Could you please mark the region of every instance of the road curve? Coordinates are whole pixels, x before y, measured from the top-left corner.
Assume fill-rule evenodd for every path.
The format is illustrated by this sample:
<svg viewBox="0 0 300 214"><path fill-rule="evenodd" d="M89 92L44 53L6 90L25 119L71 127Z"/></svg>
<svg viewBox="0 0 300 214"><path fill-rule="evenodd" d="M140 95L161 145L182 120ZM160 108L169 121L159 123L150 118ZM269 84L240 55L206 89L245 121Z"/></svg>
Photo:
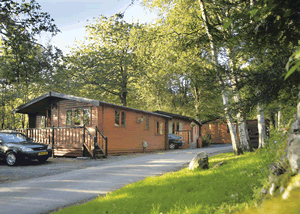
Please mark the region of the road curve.
<svg viewBox="0 0 300 214"><path fill-rule="evenodd" d="M109 163L101 162L101 165L59 174L9 183L0 184L0 214L14 213L23 214L31 214L44 213L65 206L76 203L80 201L87 200L120 188L127 184L135 182L149 176L158 175L166 172L171 171L184 164L190 162L193 157L200 151L206 151L210 156L224 152L232 151L232 145L223 145L206 148L177 150L137 157Z"/></svg>

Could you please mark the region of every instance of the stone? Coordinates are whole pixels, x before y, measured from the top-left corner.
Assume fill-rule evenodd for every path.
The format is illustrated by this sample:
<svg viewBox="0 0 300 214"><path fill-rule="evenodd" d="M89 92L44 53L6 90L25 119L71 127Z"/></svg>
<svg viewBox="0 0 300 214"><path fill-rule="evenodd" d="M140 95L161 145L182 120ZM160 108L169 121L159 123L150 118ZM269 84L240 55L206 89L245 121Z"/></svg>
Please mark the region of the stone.
<svg viewBox="0 0 300 214"><path fill-rule="evenodd" d="M287 150L287 155L291 168L294 173L298 173L300 168L300 138L296 138L290 142L290 145Z"/></svg>
<svg viewBox="0 0 300 214"><path fill-rule="evenodd" d="M213 166L213 168L217 168L223 165L225 163L222 161L218 163Z"/></svg>
<svg viewBox="0 0 300 214"><path fill-rule="evenodd" d="M198 153L197 154L192 160L189 165L189 170L192 170L200 168L204 169L208 169L209 168L208 155L206 151L202 151Z"/></svg>
<svg viewBox="0 0 300 214"><path fill-rule="evenodd" d="M264 188L262 188L261 191L261 193L265 195L265 193L266 195L268 191Z"/></svg>

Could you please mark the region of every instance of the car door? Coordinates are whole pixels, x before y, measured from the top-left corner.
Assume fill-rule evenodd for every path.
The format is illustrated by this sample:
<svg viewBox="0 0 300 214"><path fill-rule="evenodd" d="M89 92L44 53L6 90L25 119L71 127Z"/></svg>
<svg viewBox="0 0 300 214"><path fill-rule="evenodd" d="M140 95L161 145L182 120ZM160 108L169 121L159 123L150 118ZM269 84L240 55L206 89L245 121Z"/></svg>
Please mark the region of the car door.
<svg viewBox="0 0 300 214"><path fill-rule="evenodd" d="M0 158L3 158L5 153L4 152L4 143L1 136L0 137Z"/></svg>

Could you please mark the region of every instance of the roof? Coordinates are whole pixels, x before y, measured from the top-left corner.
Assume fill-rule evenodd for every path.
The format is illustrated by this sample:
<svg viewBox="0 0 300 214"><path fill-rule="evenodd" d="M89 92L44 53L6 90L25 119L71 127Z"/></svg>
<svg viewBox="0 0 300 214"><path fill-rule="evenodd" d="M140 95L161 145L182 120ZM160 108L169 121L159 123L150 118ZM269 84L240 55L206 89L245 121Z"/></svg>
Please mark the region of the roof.
<svg viewBox="0 0 300 214"><path fill-rule="evenodd" d="M189 117L177 114L169 113L170 112L158 111L159 110L155 111L155 113L162 114L169 116L173 118L178 118L184 120L185 120L196 123L197 125L201 126L202 124L198 121L191 117Z"/></svg>
<svg viewBox="0 0 300 214"><path fill-rule="evenodd" d="M14 114L15 113L36 114L45 115L47 110L51 108L51 106L58 102L62 100L71 100L86 103L92 104L94 106L106 105L115 107L123 109L135 111L143 113L148 114L154 115L166 118L171 118L170 116L162 114L151 112L133 108L128 107L109 103L102 101L91 99L64 94L51 91L48 92L20 106L13 110Z"/></svg>

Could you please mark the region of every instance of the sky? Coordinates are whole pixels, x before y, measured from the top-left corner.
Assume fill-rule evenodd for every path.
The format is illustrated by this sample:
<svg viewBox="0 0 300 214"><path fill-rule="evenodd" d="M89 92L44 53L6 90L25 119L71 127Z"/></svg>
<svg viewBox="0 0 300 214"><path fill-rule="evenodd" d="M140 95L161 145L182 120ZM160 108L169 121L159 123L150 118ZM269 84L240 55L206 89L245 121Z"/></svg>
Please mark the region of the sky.
<svg viewBox="0 0 300 214"><path fill-rule="evenodd" d="M141 5L140 0L136 0L134 4L129 7L131 0L58 0L37 0L35 1L41 5L41 11L48 12L55 21L54 22L62 32L57 34L54 38L50 38L48 35L44 34L37 39L43 44L50 40L52 44L58 46L66 55L69 51L69 47L73 46L75 40L83 40L85 35L85 25L93 22L93 17L98 17L102 15L109 16L119 12L123 13L126 9L124 19L128 23L140 21L138 22L142 23L155 21L156 15L148 10L145 10Z"/></svg>

